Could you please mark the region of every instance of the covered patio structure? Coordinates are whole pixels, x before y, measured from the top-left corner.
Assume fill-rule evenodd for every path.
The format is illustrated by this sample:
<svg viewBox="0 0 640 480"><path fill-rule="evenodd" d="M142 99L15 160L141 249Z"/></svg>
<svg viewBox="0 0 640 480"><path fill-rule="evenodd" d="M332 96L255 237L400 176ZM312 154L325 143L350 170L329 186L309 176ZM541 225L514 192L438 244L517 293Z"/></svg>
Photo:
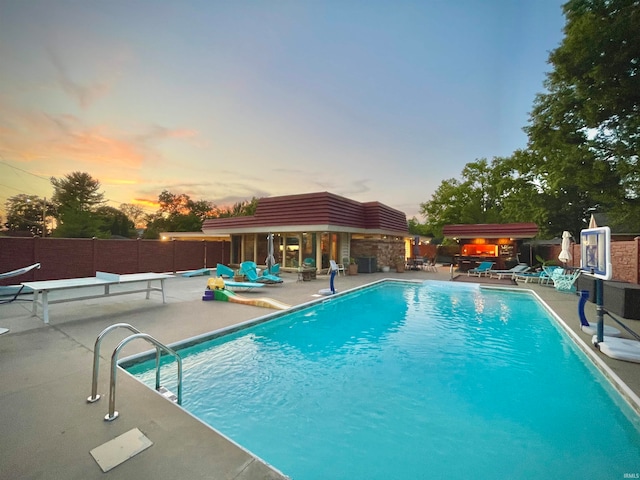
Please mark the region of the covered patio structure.
<svg viewBox="0 0 640 480"><path fill-rule="evenodd" d="M538 233L538 226L534 223L509 223L507 224L466 224L446 225L443 229L444 235L457 241L460 247L459 254L454 257L454 262L460 271L464 272L476 267L483 261L493 261L495 269L508 269L521 262L518 254L519 246L523 240L535 237Z"/></svg>

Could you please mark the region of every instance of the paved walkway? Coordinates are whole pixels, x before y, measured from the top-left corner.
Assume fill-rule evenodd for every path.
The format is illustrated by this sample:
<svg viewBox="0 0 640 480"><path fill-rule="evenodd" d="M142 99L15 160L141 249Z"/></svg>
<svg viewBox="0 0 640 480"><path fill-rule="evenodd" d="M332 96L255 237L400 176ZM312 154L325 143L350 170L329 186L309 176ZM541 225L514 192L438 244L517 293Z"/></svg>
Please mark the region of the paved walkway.
<svg viewBox="0 0 640 480"><path fill-rule="evenodd" d="M202 302L201 298L206 285L207 277L176 278L166 281L167 304L163 306L158 293L146 300L142 294L51 305L49 326L30 316L29 303L19 302L0 306L0 326L9 328L10 332L0 336L0 479L116 479L151 478L161 480L188 479L231 479L246 480L283 478L280 474L195 419L123 373L118 375L116 408L121 414L113 423L102 420L108 409L109 360L114 347L129 333L125 331L114 332L103 341L98 392L104 397L93 405L85 402L90 393L93 350L97 335L107 326L120 322L129 323L167 344L271 313L270 309L220 302ZM154 443L151 447L105 474L89 452L135 427ZM310 302L320 289L328 287L328 276L309 282L297 282L297 275L284 273L284 285L266 288L259 294L293 305ZM450 280L449 268L437 273L416 271L364 274L337 278L336 285L341 291L384 278L392 277L420 280L429 279ZM554 292L552 288L527 285L535 291L588 343L589 338L577 330L577 296ZM620 362L603 357L614 372L626 381L633 391L640 392L640 365ZM150 349L147 343L140 341L126 346L120 357ZM595 318L595 308L588 303L589 318ZM639 322L628 321L638 331Z"/></svg>

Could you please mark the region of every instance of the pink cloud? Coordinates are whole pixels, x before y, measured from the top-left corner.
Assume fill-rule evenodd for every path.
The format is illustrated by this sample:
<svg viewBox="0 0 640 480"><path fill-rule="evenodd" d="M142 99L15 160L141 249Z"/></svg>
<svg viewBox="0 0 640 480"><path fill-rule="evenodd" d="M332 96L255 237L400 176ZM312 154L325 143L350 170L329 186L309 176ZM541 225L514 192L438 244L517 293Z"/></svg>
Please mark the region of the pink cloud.
<svg viewBox="0 0 640 480"><path fill-rule="evenodd" d="M55 115L21 109L0 97L0 108L5 114L0 121L0 152L7 157L15 160L30 161L40 160L74 162L90 166L97 165L137 170L147 161L156 161L162 157L156 147L157 142L167 139L191 139L197 137L197 131L183 128L173 129L160 126L151 126L142 132L125 132L107 125L86 125L80 117L68 114Z"/></svg>

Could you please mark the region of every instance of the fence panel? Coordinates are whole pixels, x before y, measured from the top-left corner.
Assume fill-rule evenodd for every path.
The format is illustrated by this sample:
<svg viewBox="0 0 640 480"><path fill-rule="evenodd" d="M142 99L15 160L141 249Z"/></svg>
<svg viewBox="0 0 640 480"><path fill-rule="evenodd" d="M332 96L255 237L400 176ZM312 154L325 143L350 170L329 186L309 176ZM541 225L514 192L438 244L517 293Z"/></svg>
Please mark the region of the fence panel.
<svg viewBox="0 0 640 480"><path fill-rule="evenodd" d="M0 247L0 272L6 272L18 269L36 263L34 251L35 243L36 238L17 238L8 237L1 238ZM36 275L41 272L37 269L19 277L6 278L0 281L0 285L10 285L18 283L21 281L32 281L41 279Z"/></svg>
<svg viewBox="0 0 640 480"><path fill-rule="evenodd" d="M159 273L175 271L174 266L174 242L170 242L153 240L137 240L140 244L139 261L139 272L157 272Z"/></svg>
<svg viewBox="0 0 640 480"><path fill-rule="evenodd" d="M61 279L94 276L95 272L94 259L94 241L90 239L37 238L35 241L35 260L41 263L41 267L39 275L39 279ZM25 281L21 279L18 281Z"/></svg>
<svg viewBox="0 0 640 480"><path fill-rule="evenodd" d="M139 273L138 260L139 242L128 240L103 240L95 239L95 270L113 273L124 274Z"/></svg>
<svg viewBox="0 0 640 480"><path fill-rule="evenodd" d="M230 257L230 242L221 241L215 242L206 241L206 268L215 268L218 263L227 265L229 261Z"/></svg>
<svg viewBox="0 0 640 480"><path fill-rule="evenodd" d="M173 241L175 250L175 264L174 264L176 271L194 270L203 268L205 265L205 249L204 242L200 241Z"/></svg>
<svg viewBox="0 0 640 480"><path fill-rule="evenodd" d="M206 259L206 266L213 269L217 263L224 263L229 259L230 246L229 242L208 241L204 242L182 241L134 240L70 239L33 237L29 238L0 237L0 273L18 269L40 261L42 266L40 270L34 270L22 276L0 280L0 285L9 285L27 281L72 278L94 276L96 271L103 271L122 274L149 272L172 272L203 268Z"/></svg>

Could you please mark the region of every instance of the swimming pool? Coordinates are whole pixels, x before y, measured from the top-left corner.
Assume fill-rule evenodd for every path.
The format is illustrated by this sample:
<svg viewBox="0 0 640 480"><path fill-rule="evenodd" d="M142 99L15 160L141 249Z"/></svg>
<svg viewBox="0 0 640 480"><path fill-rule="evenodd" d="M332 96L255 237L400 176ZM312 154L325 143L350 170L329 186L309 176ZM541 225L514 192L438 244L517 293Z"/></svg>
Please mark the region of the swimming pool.
<svg viewBox="0 0 640 480"><path fill-rule="evenodd" d="M640 469L640 419L560 329L544 306L531 294L436 282L417 284L386 282L323 302L264 323L180 350L184 364L183 407L294 479L485 478L621 478ZM127 369L151 387L154 382L154 362L146 362ZM174 378L170 373L163 372L163 378Z"/></svg>

